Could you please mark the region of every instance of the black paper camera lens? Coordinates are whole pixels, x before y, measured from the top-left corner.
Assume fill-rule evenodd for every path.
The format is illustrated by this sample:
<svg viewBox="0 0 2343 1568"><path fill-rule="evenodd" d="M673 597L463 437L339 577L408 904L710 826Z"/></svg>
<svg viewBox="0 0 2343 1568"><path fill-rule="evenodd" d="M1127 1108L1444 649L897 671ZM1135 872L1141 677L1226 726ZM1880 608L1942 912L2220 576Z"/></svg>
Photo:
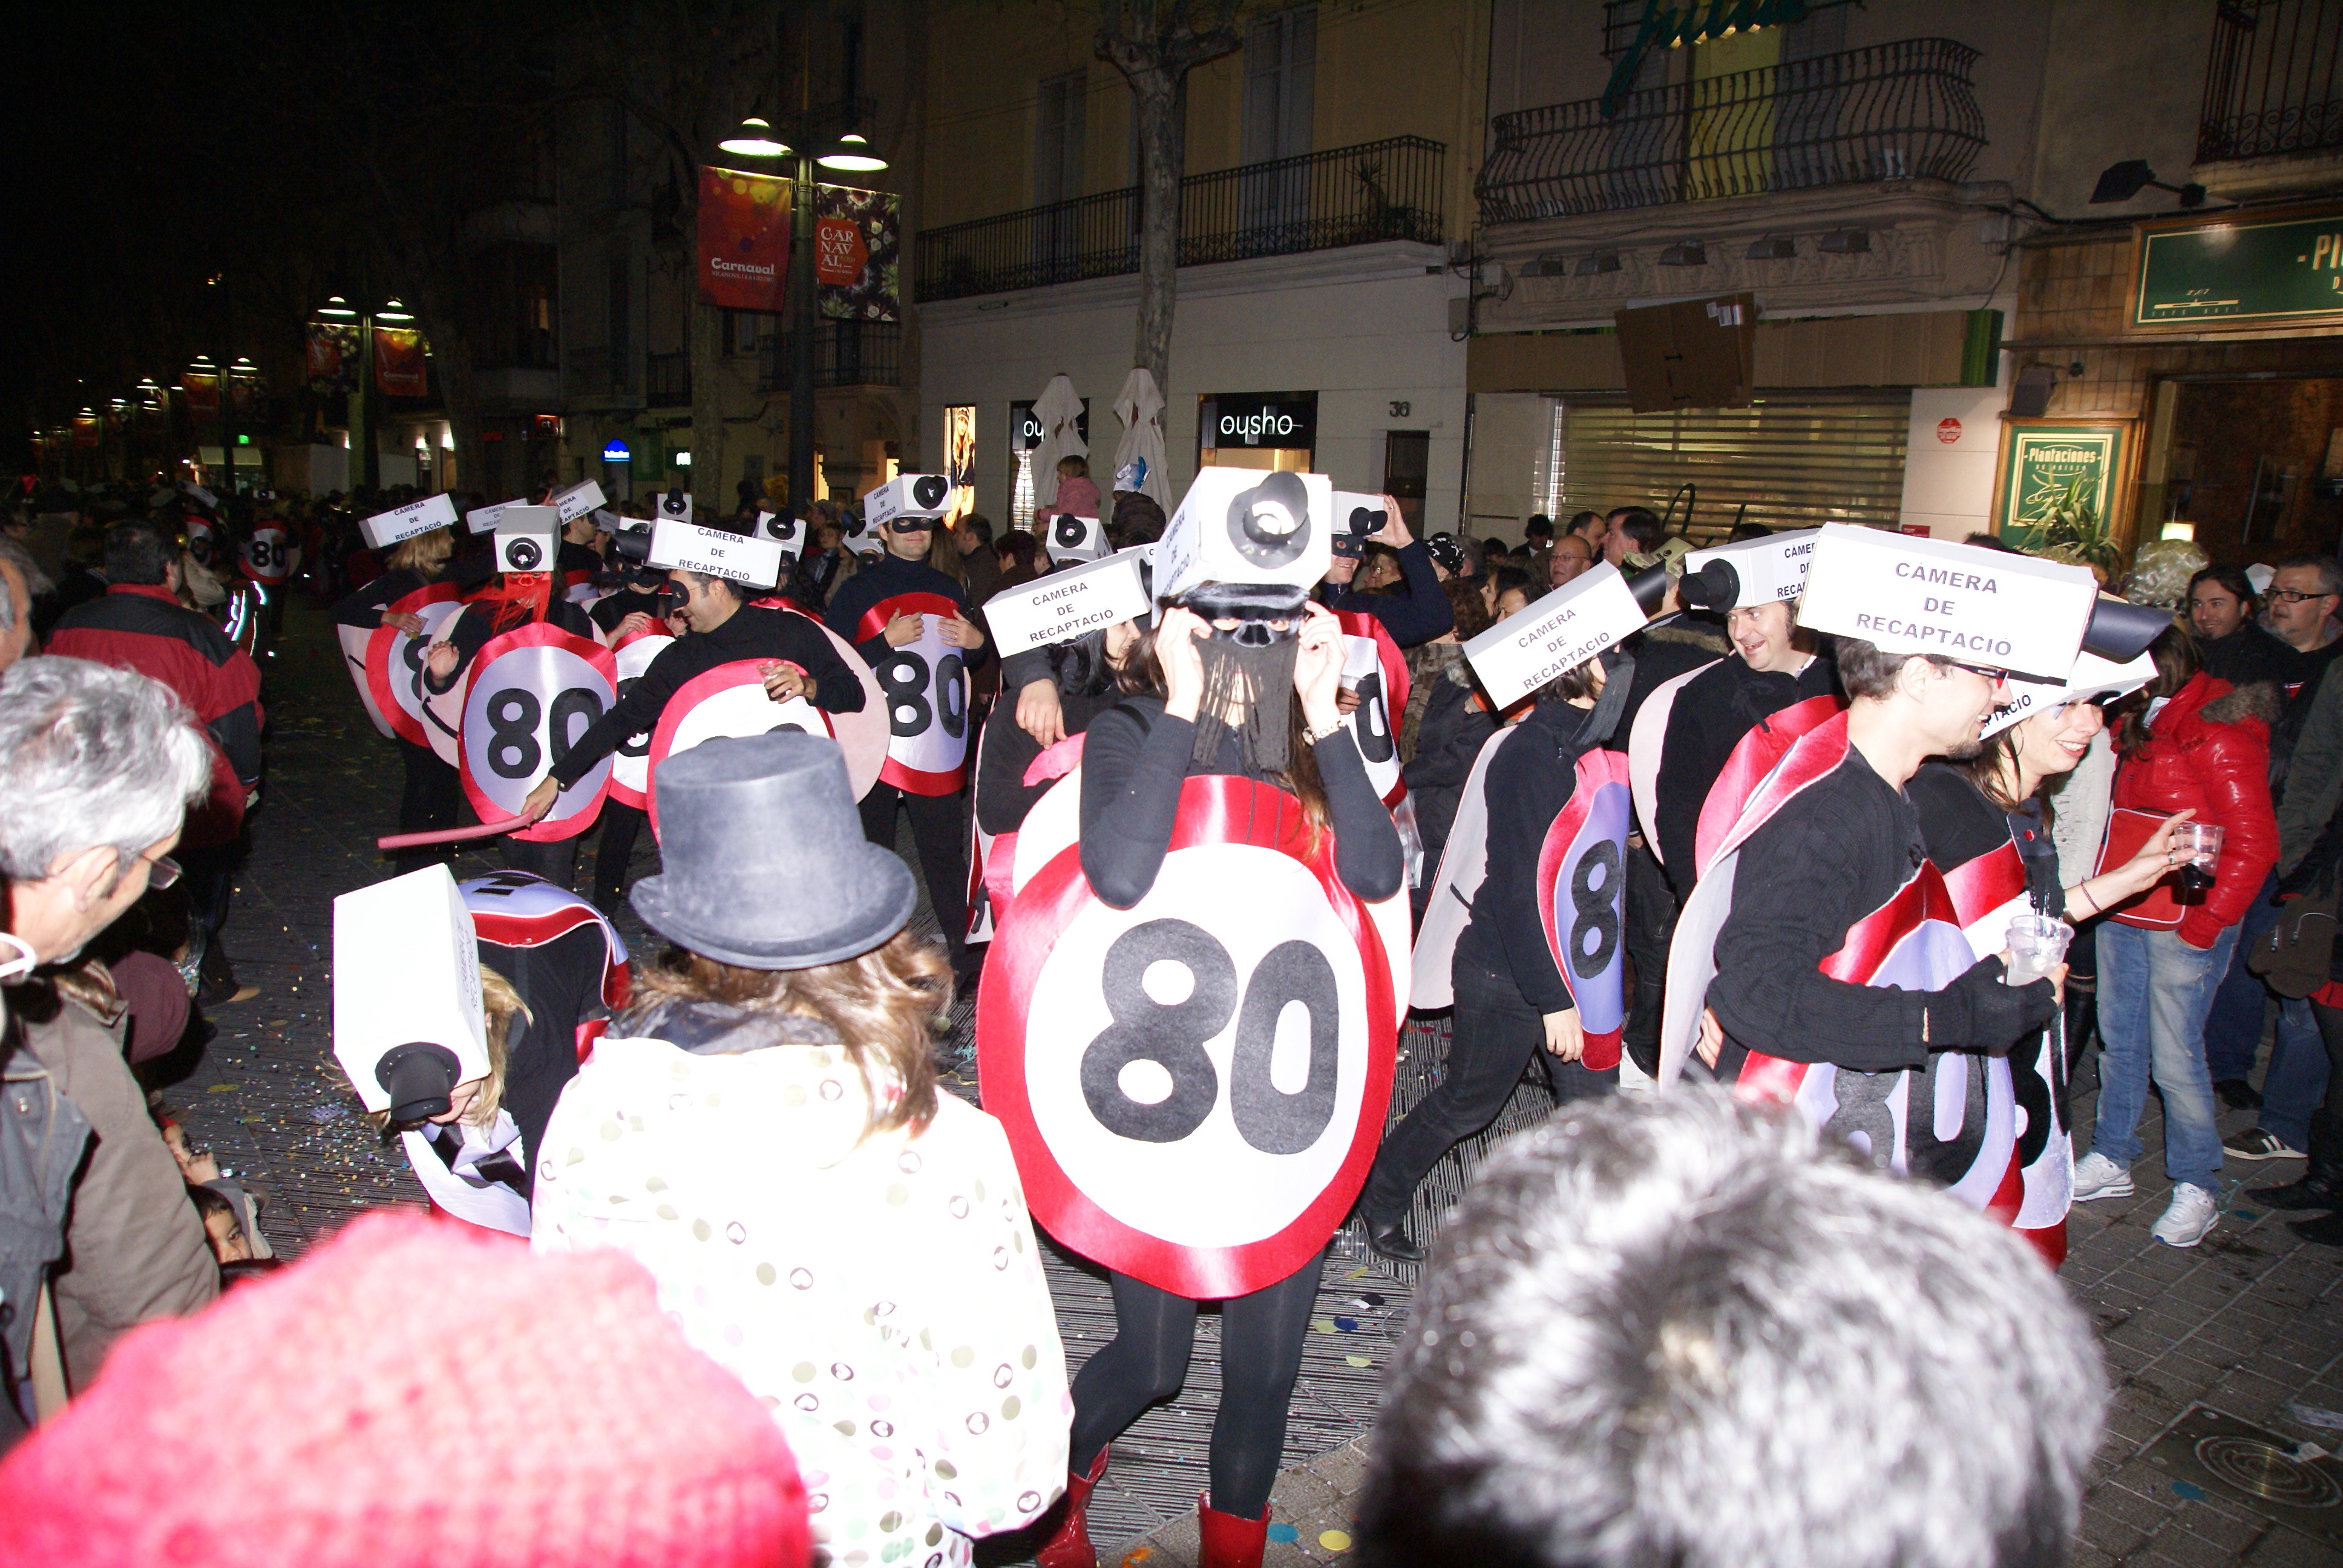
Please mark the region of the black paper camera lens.
<svg viewBox="0 0 2343 1568"><path fill-rule="evenodd" d="M941 475L923 475L916 477L911 487L912 498L918 507L928 509L940 508L949 495L950 487L948 477Z"/></svg>
<svg viewBox="0 0 2343 1568"><path fill-rule="evenodd" d="M526 572L534 570L542 561L543 556L538 543L534 538L516 538L508 544L507 551L508 569Z"/></svg>

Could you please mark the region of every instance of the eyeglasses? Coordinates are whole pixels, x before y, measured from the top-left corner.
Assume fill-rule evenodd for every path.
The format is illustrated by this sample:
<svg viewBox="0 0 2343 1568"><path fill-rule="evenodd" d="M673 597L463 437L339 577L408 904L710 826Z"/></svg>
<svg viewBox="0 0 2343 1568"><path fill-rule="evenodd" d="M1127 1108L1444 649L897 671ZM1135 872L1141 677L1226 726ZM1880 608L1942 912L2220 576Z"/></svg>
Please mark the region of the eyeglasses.
<svg viewBox="0 0 2343 1568"><path fill-rule="evenodd" d="M2290 589L2273 588L2268 590L2266 597L2270 599L2293 604L2333 596L2322 591L2308 592Z"/></svg>
<svg viewBox="0 0 2343 1568"><path fill-rule="evenodd" d="M166 890L176 883L183 875L183 869L177 862L167 856L158 856L151 859L141 857L149 866L149 888L155 890Z"/></svg>
<svg viewBox="0 0 2343 1568"><path fill-rule="evenodd" d="M2007 672L2002 669L1978 666L1949 659L1945 662L1951 668L1960 669L1979 677L1996 686L2002 684L2007 678Z"/></svg>

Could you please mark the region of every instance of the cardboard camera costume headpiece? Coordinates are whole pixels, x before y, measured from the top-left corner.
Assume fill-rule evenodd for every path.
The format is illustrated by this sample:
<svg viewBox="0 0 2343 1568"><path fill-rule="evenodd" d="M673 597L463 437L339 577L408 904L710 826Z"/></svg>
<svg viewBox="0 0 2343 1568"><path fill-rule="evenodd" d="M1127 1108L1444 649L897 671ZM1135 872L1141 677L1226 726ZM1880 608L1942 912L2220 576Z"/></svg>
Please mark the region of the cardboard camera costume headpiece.
<svg viewBox="0 0 2343 1568"><path fill-rule="evenodd" d="M783 569L783 546L762 532L744 535L662 517L653 522L647 564L657 568L688 570L765 589L778 585Z"/></svg>
<svg viewBox="0 0 2343 1568"><path fill-rule="evenodd" d="M359 528L369 548L378 550L439 528L453 526L458 519L453 499L444 492L364 519Z"/></svg>
<svg viewBox="0 0 2343 1568"><path fill-rule="evenodd" d="M1991 712L1980 732L1986 739L2039 712L2053 710L2080 700L2107 705L2139 689L2157 678L2157 668L2151 657L2144 652L2121 665L2086 651L2077 655L2074 668L2066 681L2057 683L2010 680L2011 701Z"/></svg>
<svg viewBox="0 0 2343 1568"><path fill-rule="evenodd" d="M987 622L1000 651L1005 656L1069 641L1119 621L1132 620L1144 626L1151 611L1141 546L999 593L986 604Z"/></svg>
<svg viewBox="0 0 2343 1568"><path fill-rule="evenodd" d="M867 535L875 540L879 530L899 517L940 518L949 508L953 487L948 476L937 474L903 474L866 494L861 508Z"/></svg>
<svg viewBox="0 0 2343 1568"><path fill-rule="evenodd" d="M1610 563L1601 563L1536 601L1530 609L1492 627L1463 645L1463 654L1493 702L1501 709L1604 652L1640 629L1664 598L1668 583L1665 568L1652 568L1630 579Z"/></svg>
<svg viewBox="0 0 2343 1568"><path fill-rule="evenodd" d="M693 521L693 499L689 492L678 486L656 497L655 508L655 521L675 521L688 524Z"/></svg>
<svg viewBox="0 0 2343 1568"><path fill-rule="evenodd" d="M1685 607L1720 612L1776 601L1795 601L1803 591L1818 529L1803 529L1690 551L1684 557L1684 570L1679 585L1680 600Z"/></svg>
<svg viewBox="0 0 2343 1568"><path fill-rule="evenodd" d="M807 530L802 521L788 512L759 512L752 531L752 538L777 545L784 561L794 562L801 556Z"/></svg>
<svg viewBox="0 0 2343 1568"><path fill-rule="evenodd" d="M554 570L563 522L555 508L513 504L504 507L496 522L496 568L499 572L538 573Z"/></svg>
<svg viewBox="0 0 2343 1568"><path fill-rule="evenodd" d="M471 509L464 515L468 533L476 536L494 531L506 508L527 504L518 498Z"/></svg>
<svg viewBox="0 0 2343 1568"><path fill-rule="evenodd" d="M1855 525L1826 524L1815 541L1798 617L1800 626L1870 642L1885 653L1933 656L2004 671L2046 684L2064 684L2082 650L2121 664L2134 659L2171 620L2168 613L2100 597L2095 577L2086 568L2004 551L1895 534Z"/></svg>
<svg viewBox="0 0 2343 1568"><path fill-rule="evenodd" d="M1325 475L1206 467L1200 471L1157 543L1155 591L1160 599L1184 600L1205 583L1250 589L1285 590L1235 596L1299 603L1326 574L1332 529L1333 490Z"/></svg>
<svg viewBox="0 0 2343 1568"><path fill-rule="evenodd" d="M1332 554L1352 558L1363 558L1366 543L1387 524L1388 515L1384 498L1381 495L1337 491L1332 494L1333 527L1330 543Z"/></svg>
<svg viewBox="0 0 2343 1568"><path fill-rule="evenodd" d="M1051 560L1058 562L1085 562L1097 560L1107 554L1107 545L1101 518L1065 511L1044 515L1042 540Z"/></svg>
<svg viewBox="0 0 2343 1568"><path fill-rule="evenodd" d="M564 525L574 519L606 505L606 498L598 482L591 479L583 479L549 496L546 504L556 509Z"/></svg>
<svg viewBox="0 0 2343 1568"><path fill-rule="evenodd" d="M335 1055L368 1112L389 1111L395 1123L411 1123L447 1112L453 1088L489 1073L475 928L459 890L446 866L436 865L342 895L335 899L333 998Z"/></svg>

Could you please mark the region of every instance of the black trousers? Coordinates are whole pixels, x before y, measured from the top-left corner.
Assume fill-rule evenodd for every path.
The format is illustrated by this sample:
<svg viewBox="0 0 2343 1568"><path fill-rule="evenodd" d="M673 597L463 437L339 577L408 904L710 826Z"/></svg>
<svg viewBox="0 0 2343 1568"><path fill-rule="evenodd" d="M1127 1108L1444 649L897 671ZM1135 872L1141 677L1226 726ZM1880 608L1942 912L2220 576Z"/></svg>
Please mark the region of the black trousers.
<svg viewBox="0 0 2343 1568"><path fill-rule="evenodd" d="M503 840L503 861L508 869L535 874L567 890L572 890L582 833L558 840L527 841L508 835Z"/></svg>
<svg viewBox="0 0 2343 1568"><path fill-rule="evenodd" d="M860 803L861 819L867 840L891 850L894 847L897 804L909 812L911 829L933 909L941 926L955 968L962 960L967 923L966 888L968 874L967 829L960 795L927 796L910 793L882 782L875 785Z"/></svg>
<svg viewBox="0 0 2343 1568"><path fill-rule="evenodd" d="M1359 1209L1372 1225L1403 1219L1425 1174L1458 1142L1487 1127L1503 1109L1533 1057L1541 1063L1555 1104L1606 1093L1616 1087L1616 1068L1599 1072L1544 1052L1544 1018L1529 1005L1510 976L1497 974L1460 955L1453 969L1455 999L1452 1042L1443 1081L1385 1137L1362 1193Z"/></svg>
<svg viewBox="0 0 2343 1568"><path fill-rule="evenodd" d="M1623 1033L1623 1047L1647 1073L1656 1073L1667 962L1678 912L1678 901L1661 863L1645 844L1631 844L1627 851L1624 940L1634 973L1634 989Z"/></svg>
<svg viewBox="0 0 2343 1568"><path fill-rule="evenodd" d="M1222 1304L1222 1393L1210 1439L1210 1506L1220 1512L1257 1520L1267 1507L1278 1470L1291 1397L1324 1261L1322 1253L1285 1280ZM1199 1302L1114 1272L1110 1277L1117 1312L1117 1336L1085 1362L1072 1382L1074 1413L1070 1438L1070 1469L1086 1474L1102 1449L1153 1404L1175 1396L1184 1385Z"/></svg>
<svg viewBox="0 0 2343 1568"><path fill-rule="evenodd" d="M625 893L627 873L638 839L649 818L646 810L607 798L602 808L601 824L595 863L593 901L604 914L616 920Z"/></svg>
<svg viewBox="0 0 2343 1568"><path fill-rule="evenodd" d="M398 743L405 775L398 818L399 833L447 830L459 823L462 799L458 771L430 749L401 739ZM395 851L392 861L401 874L452 858L453 847L440 846Z"/></svg>

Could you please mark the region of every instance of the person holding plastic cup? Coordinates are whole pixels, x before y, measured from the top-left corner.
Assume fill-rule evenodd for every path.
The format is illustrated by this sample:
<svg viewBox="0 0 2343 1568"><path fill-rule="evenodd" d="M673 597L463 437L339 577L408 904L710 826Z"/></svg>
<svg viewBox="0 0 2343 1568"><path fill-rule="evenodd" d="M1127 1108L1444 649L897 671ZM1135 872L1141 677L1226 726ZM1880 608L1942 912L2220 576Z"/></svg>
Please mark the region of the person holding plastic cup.
<svg viewBox="0 0 2343 1568"><path fill-rule="evenodd" d="M2146 712L2127 717L2118 732L2119 764L2112 798L2116 809L2193 815L2165 852L2177 875L2184 860L2202 871L2213 855L2210 883L2199 891L2178 890L2177 920L2140 908L2115 908L2098 933L2101 1087L2093 1147L2074 1171L2076 1201L2129 1196L2135 1190L2129 1166L2141 1151L2137 1128L2151 1079L2163 1094L2167 1174L2174 1182L2172 1203L2152 1230L2157 1239L2174 1246L2195 1246L2216 1224L2222 1154L2203 1032L2216 989L2227 971L2239 925L2277 858L2278 838L2268 783L2268 736L2278 710L2274 689L2261 684L2235 689L2199 668L2193 638L2177 626L2159 636L2150 650L2158 671ZM2222 829L2217 844L2205 844L2193 825Z"/></svg>

